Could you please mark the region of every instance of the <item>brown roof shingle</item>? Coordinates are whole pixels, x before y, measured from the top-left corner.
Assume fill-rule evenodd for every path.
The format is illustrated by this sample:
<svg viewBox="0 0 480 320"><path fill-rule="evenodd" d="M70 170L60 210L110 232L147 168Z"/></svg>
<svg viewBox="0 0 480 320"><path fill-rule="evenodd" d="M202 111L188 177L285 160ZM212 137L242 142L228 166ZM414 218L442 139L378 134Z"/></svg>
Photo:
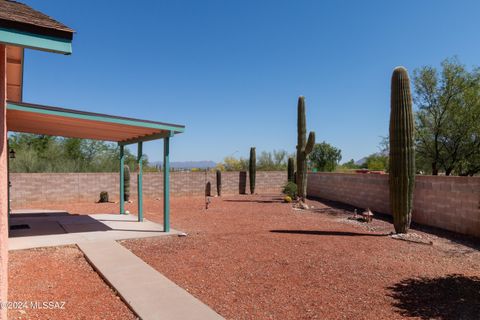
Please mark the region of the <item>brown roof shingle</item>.
<svg viewBox="0 0 480 320"><path fill-rule="evenodd" d="M58 37L72 40L74 30L68 27L48 16L22 3L10 0L0 0L0 27L5 28L14 29L27 32L49 36Z"/></svg>

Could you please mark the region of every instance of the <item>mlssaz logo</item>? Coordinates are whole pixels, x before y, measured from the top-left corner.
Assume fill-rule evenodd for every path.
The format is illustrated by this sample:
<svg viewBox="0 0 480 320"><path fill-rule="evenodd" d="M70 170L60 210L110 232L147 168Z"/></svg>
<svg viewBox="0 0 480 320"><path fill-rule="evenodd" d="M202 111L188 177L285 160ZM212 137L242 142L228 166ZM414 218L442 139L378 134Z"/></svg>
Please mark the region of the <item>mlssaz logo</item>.
<svg viewBox="0 0 480 320"><path fill-rule="evenodd" d="M65 309L65 301L32 301L30 304L31 309Z"/></svg>

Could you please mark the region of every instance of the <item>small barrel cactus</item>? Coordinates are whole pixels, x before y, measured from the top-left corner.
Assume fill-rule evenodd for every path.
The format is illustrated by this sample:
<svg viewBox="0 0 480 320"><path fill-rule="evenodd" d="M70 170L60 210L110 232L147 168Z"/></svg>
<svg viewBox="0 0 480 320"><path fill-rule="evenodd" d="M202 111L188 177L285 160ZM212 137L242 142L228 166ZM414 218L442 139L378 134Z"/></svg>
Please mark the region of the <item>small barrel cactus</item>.
<svg viewBox="0 0 480 320"><path fill-rule="evenodd" d="M413 202L413 196L415 180L415 160L414 137L414 124L412 108L412 101L410 89L410 82L407 70L403 67L397 67L393 72L391 83L391 106L389 136L390 147L389 162L389 178L391 211L394 218L394 228L397 233L406 233L410 227Z"/></svg>
<svg viewBox="0 0 480 320"><path fill-rule="evenodd" d="M129 201L130 197L130 169L128 165L124 165L124 201Z"/></svg>
<svg viewBox="0 0 480 320"><path fill-rule="evenodd" d="M255 193L256 172L256 152L255 147L252 147L250 150L249 169L249 175L250 189L250 193L253 194Z"/></svg>
<svg viewBox="0 0 480 320"><path fill-rule="evenodd" d="M216 182L217 190L217 194L220 198L221 194L222 182L222 177L221 172L220 170L216 170Z"/></svg>

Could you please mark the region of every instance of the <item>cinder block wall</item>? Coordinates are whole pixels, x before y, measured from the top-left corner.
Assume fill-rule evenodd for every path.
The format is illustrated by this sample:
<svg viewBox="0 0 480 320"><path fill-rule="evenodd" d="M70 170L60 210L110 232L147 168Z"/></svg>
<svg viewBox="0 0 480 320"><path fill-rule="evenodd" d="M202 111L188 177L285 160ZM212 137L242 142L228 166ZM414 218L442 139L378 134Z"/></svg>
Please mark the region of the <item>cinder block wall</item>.
<svg viewBox="0 0 480 320"><path fill-rule="evenodd" d="M480 177L417 176L414 197L414 209L411 217L415 222L456 232L480 237ZM390 214L389 198L388 175L364 174L320 173L309 173L307 191L310 196L342 202L361 208L369 208L375 211Z"/></svg>
<svg viewBox="0 0 480 320"><path fill-rule="evenodd" d="M98 200L101 191L108 191L111 200L117 201L119 197L119 174L115 173L14 173L9 176L12 183L11 196L13 206L17 208L29 203L84 201L93 202ZM210 182L212 195L216 195L216 172L209 172L205 176L205 172L171 172L171 196L204 196L206 182ZM256 185L256 193L276 193L280 192L287 179L287 173L280 171L270 171L266 172L257 172ZM156 198L163 197L163 173L144 173L143 180L144 197ZM228 195L239 194L240 172L222 172L222 194ZM137 197L137 175L132 171L130 185L132 199ZM245 182L247 192L249 192L248 173Z"/></svg>

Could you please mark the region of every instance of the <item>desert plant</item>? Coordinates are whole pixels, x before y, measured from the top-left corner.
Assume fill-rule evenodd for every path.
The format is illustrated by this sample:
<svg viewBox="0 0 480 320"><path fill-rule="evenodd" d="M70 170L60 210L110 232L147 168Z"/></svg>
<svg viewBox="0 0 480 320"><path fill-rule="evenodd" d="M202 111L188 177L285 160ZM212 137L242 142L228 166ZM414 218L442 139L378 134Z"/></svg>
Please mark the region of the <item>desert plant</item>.
<svg viewBox="0 0 480 320"><path fill-rule="evenodd" d="M130 169L128 165L124 165L124 201L129 201L130 197Z"/></svg>
<svg viewBox="0 0 480 320"><path fill-rule="evenodd" d="M341 150L328 143L324 141L325 142L319 143L314 145L312 151L308 157L309 163L313 170L317 170L321 172L334 172L338 164L342 157L341 154Z"/></svg>
<svg viewBox="0 0 480 320"><path fill-rule="evenodd" d="M294 176L295 172L294 163L294 159L295 158L291 157L289 158L288 159L288 166L287 170L288 174L288 181L290 182L294 182Z"/></svg>
<svg viewBox="0 0 480 320"><path fill-rule="evenodd" d="M397 233L406 233L410 227L413 199L413 195L415 179L415 160L414 137L414 125L412 109L412 102L408 72L404 67L396 67L393 72L391 82L391 106L389 135L390 143L389 168L390 172L389 176L390 196L391 211L394 218L394 228Z"/></svg>
<svg viewBox="0 0 480 320"><path fill-rule="evenodd" d="M305 99L302 95L298 99L298 110L297 129L298 133L297 140L297 170L296 181L298 188L298 195L303 202L306 198L307 176L307 156L312 150L314 146L315 142L315 132L310 132L307 141L306 132L306 126L305 103Z"/></svg>
<svg viewBox="0 0 480 320"><path fill-rule="evenodd" d="M246 188L247 172L245 171L240 171L239 174L239 194L246 194Z"/></svg>
<svg viewBox="0 0 480 320"><path fill-rule="evenodd" d="M211 195L211 183L209 182L207 182L205 186L205 195L206 197L210 197Z"/></svg>
<svg viewBox="0 0 480 320"><path fill-rule="evenodd" d="M254 194L255 190L256 170L256 152L255 147L252 147L250 150L249 169L249 174L250 190L251 194Z"/></svg>
<svg viewBox="0 0 480 320"><path fill-rule="evenodd" d="M216 182L217 190L217 194L220 198L221 194L222 180L221 170L220 172L220 170L216 170Z"/></svg>
<svg viewBox="0 0 480 320"><path fill-rule="evenodd" d="M287 182L284 186L282 192L286 195L290 197L292 199L296 199L298 194L297 191L298 191L297 186L295 183L291 182Z"/></svg>
<svg viewBox="0 0 480 320"><path fill-rule="evenodd" d="M99 202L101 203L105 203L109 202L109 198L108 193L107 191L104 191L100 192L100 197Z"/></svg>

